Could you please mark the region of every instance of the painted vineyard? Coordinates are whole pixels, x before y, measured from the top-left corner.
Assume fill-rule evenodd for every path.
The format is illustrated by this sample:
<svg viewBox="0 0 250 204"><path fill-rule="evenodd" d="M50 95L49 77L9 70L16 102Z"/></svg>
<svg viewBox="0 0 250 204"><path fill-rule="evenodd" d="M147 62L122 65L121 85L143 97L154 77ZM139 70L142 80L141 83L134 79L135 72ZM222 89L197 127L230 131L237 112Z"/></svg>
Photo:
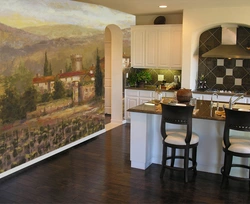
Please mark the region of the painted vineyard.
<svg viewBox="0 0 250 204"><path fill-rule="evenodd" d="M12 128L8 131L6 131L0 135L0 171L3 172L7 170L29 161L68 144L86 136L90 135L99 130L104 128L104 114L98 114L99 111L103 111L96 108L91 108L83 113L82 112L74 113L76 111L74 107L70 110L73 113L71 117L63 118L52 120L47 124L40 126L30 128L29 126L25 125L20 125L16 128Z"/></svg>

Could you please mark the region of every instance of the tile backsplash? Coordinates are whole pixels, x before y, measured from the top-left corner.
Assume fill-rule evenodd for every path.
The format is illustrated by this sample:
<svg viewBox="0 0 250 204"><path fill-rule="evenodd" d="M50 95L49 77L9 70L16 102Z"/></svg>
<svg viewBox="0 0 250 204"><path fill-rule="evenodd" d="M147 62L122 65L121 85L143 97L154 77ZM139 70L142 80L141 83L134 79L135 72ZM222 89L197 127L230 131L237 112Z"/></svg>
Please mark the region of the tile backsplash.
<svg viewBox="0 0 250 204"><path fill-rule="evenodd" d="M148 85L157 85L159 83L158 79L158 75L163 75L164 80L168 83L174 82L174 76L176 75L181 76L181 70L163 69L159 69L151 68L147 69L143 68L142 69L138 68L127 68L123 70L124 76L126 79L126 75L128 75L132 72L138 72L142 70L146 71L150 73L152 77L152 81L148 82L147 86ZM127 80L123 80L125 81ZM181 82L181 79L180 80Z"/></svg>
<svg viewBox="0 0 250 204"><path fill-rule="evenodd" d="M202 54L216 47L221 44L221 34L222 30L220 26L206 31L201 34L199 44L199 57L198 74L198 78L203 74L206 80L208 89L215 90L225 90L239 92L245 92L250 90L250 59L229 59L205 58L201 57ZM245 48L250 46L250 28L244 27L238 27L237 32L237 44ZM198 80L197 78L197 84Z"/></svg>

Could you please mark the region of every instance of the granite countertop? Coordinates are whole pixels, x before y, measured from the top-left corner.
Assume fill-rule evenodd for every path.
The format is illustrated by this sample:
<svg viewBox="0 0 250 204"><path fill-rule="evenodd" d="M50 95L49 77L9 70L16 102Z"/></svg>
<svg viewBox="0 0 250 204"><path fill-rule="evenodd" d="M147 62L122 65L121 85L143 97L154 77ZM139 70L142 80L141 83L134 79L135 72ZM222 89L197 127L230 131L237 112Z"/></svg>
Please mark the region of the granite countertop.
<svg viewBox="0 0 250 204"><path fill-rule="evenodd" d="M224 113L223 108L222 109L223 104L227 105L228 103L220 103L219 106L219 110L217 111L216 103L214 103L214 106L211 110L211 105L210 101L201 100L197 100L196 107L193 112L193 118L206 119L211 120L215 120L224 121L225 119L225 115L223 115ZM148 102L150 103L145 103L132 108L128 109L129 112L134 112L150 114L156 114L161 115L161 104L155 104L155 102L153 101ZM168 100L171 100L171 98L168 98ZM248 106L248 109L250 109L250 106ZM221 114L220 114L218 113L223 113L221 116Z"/></svg>
<svg viewBox="0 0 250 204"><path fill-rule="evenodd" d="M248 92L244 93L229 92L212 91L203 91L195 90L193 91L192 92L192 93L205 94L209 94L218 93L216 94L221 95L232 96L236 94L242 94L246 97L249 97L250 95Z"/></svg>
<svg viewBox="0 0 250 204"><path fill-rule="evenodd" d="M192 93L205 94L210 94L217 93L219 95L232 96L236 94L244 94L245 97L250 97L250 92L242 93L228 92L212 91L207 90L205 91L197 90L193 90ZM155 85L147 85L144 87L125 87L125 89L138 90L142 90L155 91L156 88ZM161 89L162 92L174 92L179 90L177 89L173 89L169 90Z"/></svg>
<svg viewBox="0 0 250 204"><path fill-rule="evenodd" d="M154 91L156 90L156 86L154 85L148 85L144 87L125 87L125 89L137 90L141 90ZM165 90L167 89L161 89L162 92L173 92L177 91L177 89Z"/></svg>

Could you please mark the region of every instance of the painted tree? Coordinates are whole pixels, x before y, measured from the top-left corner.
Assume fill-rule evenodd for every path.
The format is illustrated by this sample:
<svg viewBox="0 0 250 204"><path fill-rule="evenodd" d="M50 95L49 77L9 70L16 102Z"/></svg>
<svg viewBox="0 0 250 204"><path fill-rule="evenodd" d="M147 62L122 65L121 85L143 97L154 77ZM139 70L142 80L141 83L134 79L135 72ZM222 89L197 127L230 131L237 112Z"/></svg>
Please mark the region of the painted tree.
<svg viewBox="0 0 250 204"><path fill-rule="evenodd" d="M53 99L55 100L57 99L64 98L66 93L63 83L60 79L56 78L54 85Z"/></svg>
<svg viewBox="0 0 250 204"><path fill-rule="evenodd" d="M44 76L49 76L49 65L47 57L47 52L45 52L45 56L44 69Z"/></svg>
<svg viewBox="0 0 250 204"><path fill-rule="evenodd" d="M28 88L24 93L21 98L21 116L22 118L26 118L26 114L27 112L31 112L36 110L37 102L37 91L34 86L32 86Z"/></svg>
<svg viewBox="0 0 250 204"><path fill-rule="evenodd" d="M52 94L47 90L45 90L43 94L41 96L41 101L42 103L51 101L52 99Z"/></svg>
<svg viewBox="0 0 250 204"><path fill-rule="evenodd" d="M5 89L5 94L1 96L0 101L0 117L2 121L3 124L7 123L11 123L15 121L20 119L21 108L20 105L20 98L15 87L13 87Z"/></svg>
<svg viewBox="0 0 250 204"><path fill-rule="evenodd" d="M23 63L20 63L18 68L14 72L12 75L4 78L4 87L5 91L4 95L0 99L0 117L3 123L11 123L17 120L24 119L26 118L26 113L32 111L36 109L36 104L37 92L33 86L32 81L33 76L32 72L27 69Z"/></svg>
<svg viewBox="0 0 250 204"><path fill-rule="evenodd" d="M52 74L52 66L50 62L49 66L48 75L51 76Z"/></svg>
<svg viewBox="0 0 250 204"><path fill-rule="evenodd" d="M95 73L95 93L96 97L104 96L103 95L103 76L100 65L100 59L98 51L98 48L97 50L96 65L95 70L96 68Z"/></svg>
<svg viewBox="0 0 250 204"><path fill-rule="evenodd" d="M25 63L20 63L17 69L15 69L15 70L11 76L6 76L4 79L4 88L6 89L10 87L15 88L18 94L21 95L23 94L25 90L32 86L33 73L29 70L28 70L24 64Z"/></svg>

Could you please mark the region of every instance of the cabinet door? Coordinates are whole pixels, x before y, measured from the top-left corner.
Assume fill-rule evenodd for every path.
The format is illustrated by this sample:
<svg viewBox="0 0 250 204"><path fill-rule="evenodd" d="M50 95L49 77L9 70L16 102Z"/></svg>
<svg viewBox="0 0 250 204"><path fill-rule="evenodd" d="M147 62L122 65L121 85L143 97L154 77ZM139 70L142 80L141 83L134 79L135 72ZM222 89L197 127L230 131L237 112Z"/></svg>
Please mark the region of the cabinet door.
<svg viewBox="0 0 250 204"><path fill-rule="evenodd" d="M158 35L158 44L159 42L158 49L158 67L162 67L169 68L170 66L170 28L168 27L160 29L159 28Z"/></svg>
<svg viewBox="0 0 250 204"><path fill-rule="evenodd" d="M134 67L144 67L145 65L145 30L146 29L142 28L131 27L131 66Z"/></svg>
<svg viewBox="0 0 250 204"><path fill-rule="evenodd" d="M148 98L149 100L153 99L154 95L154 91L147 91L149 90L145 91L141 90L139 92L139 97L142 98Z"/></svg>
<svg viewBox="0 0 250 204"><path fill-rule="evenodd" d="M136 67L140 68L147 67L155 67L181 69L182 63L182 25L170 25L158 26L160 25L154 26L150 25L148 26L131 26L131 63L132 67Z"/></svg>
<svg viewBox="0 0 250 204"><path fill-rule="evenodd" d="M158 46L158 31L155 29L148 28L150 29L146 29L145 34L145 66L148 67L156 67L157 65Z"/></svg>
<svg viewBox="0 0 250 204"><path fill-rule="evenodd" d="M150 101L154 99L154 91L142 91L142 89L139 93L139 104L142 104L146 102Z"/></svg>
<svg viewBox="0 0 250 204"><path fill-rule="evenodd" d="M126 98L125 113L125 119L130 119L130 112L127 111L128 109L136 106L139 105L139 98L135 97L130 97Z"/></svg>
<svg viewBox="0 0 250 204"><path fill-rule="evenodd" d="M125 119L130 119L130 113L127 111L128 109L136 106L139 105L139 90L135 90L125 89L125 102L124 113Z"/></svg>
<svg viewBox="0 0 250 204"><path fill-rule="evenodd" d="M171 68L181 68L182 66L182 27L178 25L179 26L172 26L171 29L170 43L171 57Z"/></svg>

